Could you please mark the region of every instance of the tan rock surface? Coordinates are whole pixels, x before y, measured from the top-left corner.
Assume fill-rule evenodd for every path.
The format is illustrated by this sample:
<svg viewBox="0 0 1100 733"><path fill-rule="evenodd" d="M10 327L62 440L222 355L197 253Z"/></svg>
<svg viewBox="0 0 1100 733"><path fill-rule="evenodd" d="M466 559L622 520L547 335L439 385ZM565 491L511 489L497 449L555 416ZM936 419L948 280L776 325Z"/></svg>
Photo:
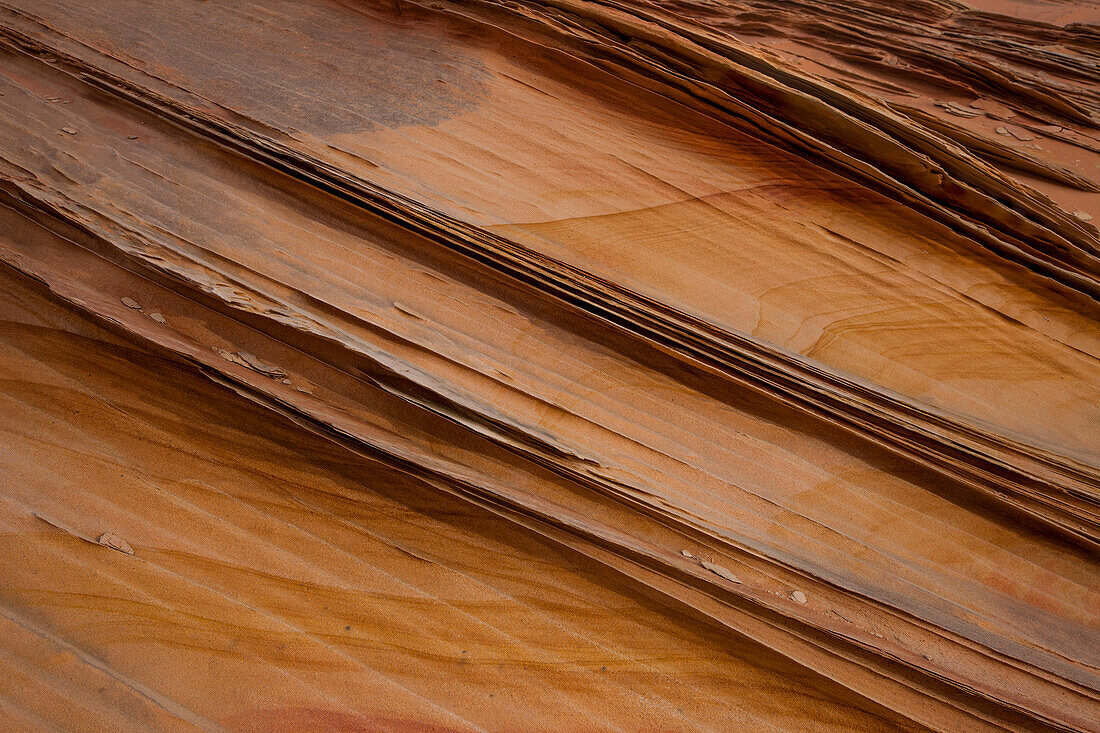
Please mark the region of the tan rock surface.
<svg viewBox="0 0 1100 733"><path fill-rule="evenodd" d="M0 575L0 663L10 672L0 711L14 727L278 730L1096 730L1100 714L1100 374L1097 174L1100 158L1097 32L1085 9L1017 18L947 2L907 3L895 11L844 2L505 2L295 3L13 0L0 7L0 401L0 537L11 558Z"/></svg>

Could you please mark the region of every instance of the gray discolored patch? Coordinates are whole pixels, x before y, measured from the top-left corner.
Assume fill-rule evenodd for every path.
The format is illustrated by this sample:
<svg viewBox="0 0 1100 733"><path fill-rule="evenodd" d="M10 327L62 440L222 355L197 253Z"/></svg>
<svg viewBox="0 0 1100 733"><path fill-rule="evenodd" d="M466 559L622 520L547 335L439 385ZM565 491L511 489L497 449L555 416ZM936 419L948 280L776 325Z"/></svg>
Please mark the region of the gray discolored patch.
<svg viewBox="0 0 1100 733"><path fill-rule="evenodd" d="M260 4L239 0L213 0L201 3L147 3L142 0L121 0L108 12L79 4L84 26L74 35L93 38L106 50L122 48L135 66L194 91L218 104L264 123L315 133L364 131L381 126L395 128L412 125L433 125L472 109L487 92L487 71L437 25L417 26L407 18L385 21L333 2L302 3L276 0ZM76 0L60 0L49 8L62 11ZM118 13L119 4L132 6L128 14Z"/></svg>

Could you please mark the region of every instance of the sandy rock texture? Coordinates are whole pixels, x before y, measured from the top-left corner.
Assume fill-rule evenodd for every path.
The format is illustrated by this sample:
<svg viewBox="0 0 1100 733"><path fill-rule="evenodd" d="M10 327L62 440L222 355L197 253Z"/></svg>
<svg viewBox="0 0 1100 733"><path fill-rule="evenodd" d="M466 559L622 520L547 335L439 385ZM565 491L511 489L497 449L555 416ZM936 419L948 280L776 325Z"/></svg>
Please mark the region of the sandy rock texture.
<svg viewBox="0 0 1100 733"><path fill-rule="evenodd" d="M3 0L0 4L0 547L0 726L5 730L460 731L1100 731L1100 138L1100 9L1090 0L907 0L893 5L859 0Z"/></svg>

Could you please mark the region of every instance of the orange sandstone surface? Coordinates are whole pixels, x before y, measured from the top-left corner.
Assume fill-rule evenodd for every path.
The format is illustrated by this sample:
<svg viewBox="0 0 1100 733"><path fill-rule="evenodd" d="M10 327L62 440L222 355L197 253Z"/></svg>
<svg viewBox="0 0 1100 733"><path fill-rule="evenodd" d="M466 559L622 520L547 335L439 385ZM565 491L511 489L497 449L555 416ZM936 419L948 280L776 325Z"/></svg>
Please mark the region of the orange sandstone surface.
<svg viewBox="0 0 1100 733"><path fill-rule="evenodd" d="M1100 9L1092 2L906 0L896 6L834 0L310 0L169 2L160 0L4 0L0 5L0 607L0 725L6 730L461 731L1100 730L1100 195Z"/></svg>

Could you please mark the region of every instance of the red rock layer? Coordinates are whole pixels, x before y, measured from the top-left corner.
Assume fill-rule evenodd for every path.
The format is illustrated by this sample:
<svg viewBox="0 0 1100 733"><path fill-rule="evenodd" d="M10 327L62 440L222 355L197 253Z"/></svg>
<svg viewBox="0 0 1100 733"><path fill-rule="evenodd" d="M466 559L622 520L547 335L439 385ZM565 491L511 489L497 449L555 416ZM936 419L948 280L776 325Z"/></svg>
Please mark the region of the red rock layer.
<svg viewBox="0 0 1100 733"><path fill-rule="evenodd" d="M1096 28L1020 21L950 5L907 5L899 15L854 4L662 4L597 2L199 3L50 1L0 4L0 259L3 263L3 496L10 563L1 580L7 717L18 726L361 730L1096 729L1100 714L1100 511L1100 391L1096 199ZM979 117L1024 143L1024 130L1044 131L1059 147L1029 152L982 129Z"/></svg>

